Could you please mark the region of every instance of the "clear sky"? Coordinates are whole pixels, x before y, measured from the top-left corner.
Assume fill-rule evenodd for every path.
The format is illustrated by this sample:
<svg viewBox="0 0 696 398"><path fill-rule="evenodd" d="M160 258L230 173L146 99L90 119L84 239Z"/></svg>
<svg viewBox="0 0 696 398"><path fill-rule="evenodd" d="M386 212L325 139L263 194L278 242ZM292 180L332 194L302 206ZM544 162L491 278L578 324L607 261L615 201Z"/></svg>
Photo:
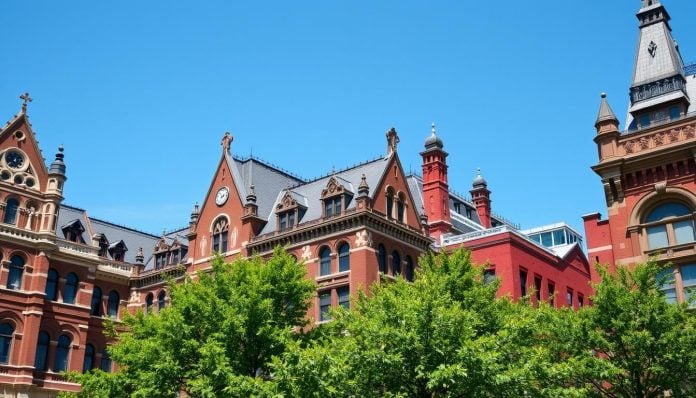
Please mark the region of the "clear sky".
<svg viewBox="0 0 696 398"><path fill-rule="evenodd" d="M400 133L399 153L405 170L420 170L420 152L433 120L449 154L450 187L467 195L479 166L493 193L493 211L527 228L564 220L582 232L581 214L606 210L601 183L589 167L597 161L594 123L603 90L621 121L625 116L636 44L639 0L535 1L413 1L407 0L211 1L132 0L108 1L2 0L0 4L2 71L0 78L0 119L9 120L20 108L19 95L28 90L34 99L28 111L48 163L60 143L65 145L68 178L64 202L87 209L90 215L154 233L185 226L194 203L203 200L220 156L220 139L227 129L234 135L233 152L240 155L252 154L307 178L314 177L385 154L385 132L393 125ZM696 59L695 1L663 0L673 18L672 26L686 63Z"/></svg>

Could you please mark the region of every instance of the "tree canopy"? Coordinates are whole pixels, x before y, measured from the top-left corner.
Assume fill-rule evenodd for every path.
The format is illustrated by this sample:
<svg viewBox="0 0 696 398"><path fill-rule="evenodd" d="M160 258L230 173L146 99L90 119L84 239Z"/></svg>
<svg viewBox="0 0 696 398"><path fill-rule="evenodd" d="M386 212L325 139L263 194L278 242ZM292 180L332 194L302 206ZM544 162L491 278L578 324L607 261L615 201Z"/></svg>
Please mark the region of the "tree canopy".
<svg viewBox="0 0 696 398"><path fill-rule="evenodd" d="M351 298L351 308L331 311L332 321L302 333L304 321L315 287L305 280L304 267L278 249L267 263L257 258L224 264L218 258L213 270L183 284L171 285L171 306L161 313L128 317L109 352L121 369L111 375L98 371L72 377L83 384L83 397L171 397L182 390L192 397L614 397L655 398L668 391L675 397L696 396L696 318L685 306L668 303L660 289L660 267L651 262L610 274L600 267L602 279L589 306L576 311L522 299L516 302L496 296L498 282L486 283L482 268L473 264L469 253L462 249L449 254L427 254L421 257L415 282L402 280L371 286L370 293Z"/></svg>

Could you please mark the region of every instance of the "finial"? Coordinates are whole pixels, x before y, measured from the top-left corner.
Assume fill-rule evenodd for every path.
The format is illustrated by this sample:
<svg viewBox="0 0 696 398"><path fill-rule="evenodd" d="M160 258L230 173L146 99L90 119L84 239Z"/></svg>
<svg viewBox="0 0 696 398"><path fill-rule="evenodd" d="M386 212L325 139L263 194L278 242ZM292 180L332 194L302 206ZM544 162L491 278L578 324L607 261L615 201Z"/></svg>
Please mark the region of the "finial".
<svg viewBox="0 0 696 398"><path fill-rule="evenodd" d="M229 131L226 131L221 141L221 145L222 145L224 152L225 150L228 154L230 152L231 146L232 143L234 138L233 137Z"/></svg>
<svg viewBox="0 0 696 398"><path fill-rule="evenodd" d="M369 193L369 186L366 179L366 175L363 173L361 177L361 181L358 187L358 193L361 195L367 196Z"/></svg>
<svg viewBox="0 0 696 398"><path fill-rule="evenodd" d="M58 151L55 155L55 159L51 165L49 169L49 173L56 174L60 174L65 175L66 169L64 162L64 148L62 144L58 147Z"/></svg>
<svg viewBox="0 0 696 398"><path fill-rule="evenodd" d="M246 199L248 203L250 203L255 204L257 199L255 192L255 187L252 183L252 185L250 185L248 193Z"/></svg>
<svg viewBox="0 0 696 398"><path fill-rule="evenodd" d="M388 148L387 152L388 152L387 156L390 156L392 154L397 152L397 146L400 141L398 134L395 128L393 126L386 134L387 139L388 143Z"/></svg>
<svg viewBox="0 0 696 398"><path fill-rule="evenodd" d="M432 122L431 127L431 129L432 135L436 135L436 126L435 122Z"/></svg>
<svg viewBox="0 0 696 398"><path fill-rule="evenodd" d="M481 169L479 166L477 169L477 176L479 176L480 178L481 174Z"/></svg>
<svg viewBox="0 0 696 398"><path fill-rule="evenodd" d="M604 99L608 96L607 95L605 92L602 92L600 95L601 98Z"/></svg>
<svg viewBox="0 0 696 398"><path fill-rule="evenodd" d="M28 103L33 101L28 92L26 92L19 97L19 98L23 100L22 108L22 112L24 112L25 113L27 109Z"/></svg>

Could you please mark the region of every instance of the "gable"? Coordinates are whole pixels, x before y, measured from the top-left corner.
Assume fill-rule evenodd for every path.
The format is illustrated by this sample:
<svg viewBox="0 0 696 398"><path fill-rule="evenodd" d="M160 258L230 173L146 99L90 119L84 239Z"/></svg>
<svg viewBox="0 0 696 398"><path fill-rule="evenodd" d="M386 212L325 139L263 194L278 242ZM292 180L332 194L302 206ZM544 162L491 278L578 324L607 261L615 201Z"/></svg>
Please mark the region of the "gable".
<svg viewBox="0 0 696 398"><path fill-rule="evenodd" d="M45 162L28 119L24 113L21 113L0 131L0 181L10 184L22 186L31 190L44 191L47 185L48 173Z"/></svg>
<svg viewBox="0 0 696 398"><path fill-rule="evenodd" d="M393 153L390 157L378 184L374 187L370 187L373 209L382 214L386 214L387 208L387 191L392 189L397 199L401 194L406 203L405 212L405 223L409 226L420 231L420 221L419 216L420 212L417 206L421 201L414 200L408 181L404 172L397 153Z"/></svg>

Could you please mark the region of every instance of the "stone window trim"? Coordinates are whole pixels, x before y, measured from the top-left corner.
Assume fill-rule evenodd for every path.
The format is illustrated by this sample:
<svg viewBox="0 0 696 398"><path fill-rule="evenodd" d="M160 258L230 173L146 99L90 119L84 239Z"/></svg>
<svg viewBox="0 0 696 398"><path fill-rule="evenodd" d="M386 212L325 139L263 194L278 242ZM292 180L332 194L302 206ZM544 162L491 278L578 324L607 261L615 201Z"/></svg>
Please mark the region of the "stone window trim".
<svg viewBox="0 0 696 398"><path fill-rule="evenodd" d="M354 194L346 188L334 175L328 180L326 187L322 190L320 198L322 202L322 218L329 218L344 215L348 205ZM331 206L331 214L328 215L327 208ZM336 211L337 203L340 207L340 211Z"/></svg>
<svg viewBox="0 0 696 398"><path fill-rule="evenodd" d="M682 268L685 267L694 266L693 263L686 262L684 263L675 264L671 267L666 267L664 272L671 272L673 277L670 281L659 289L665 291L670 289L675 290L674 294L675 294L677 303L682 303L686 302L687 298L685 292L686 289L691 288L696 290L696 286L687 286L684 284L684 280L682 276ZM694 308L695 303L691 308Z"/></svg>
<svg viewBox="0 0 696 398"><path fill-rule="evenodd" d="M642 198L635 205L630 215L627 229L627 233L631 236L635 237L640 246L642 253L647 255L658 254L666 249L686 245L694 245L694 242L682 244L676 244L676 239L673 227L673 224L681 221L692 220L696 221L696 195L683 188L677 187L663 187L661 188L656 185L655 190ZM671 217L667 217L657 221L649 222L644 221L653 211L659 207L669 203L674 203L683 205L691 209L691 214ZM666 225L668 244L666 247L654 248L650 248L648 237L648 228L662 225Z"/></svg>
<svg viewBox="0 0 696 398"><path fill-rule="evenodd" d="M328 310L332 308L336 308L341 305L347 308L350 308L350 284L342 284L320 289L317 291L316 306L316 324L322 324L332 321L328 314ZM343 301L341 301L340 293L344 293ZM347 301L345 296L347 290Z"/></svg>
<svg viewBox="0 0 696 398"><path fill-rule="evenodd" d="M275 212L276 214L276 230L281 231L291 229L298 225L302 213L306 210L306 206L301 204L293 197L292 193L289 189L285 191L282 199L276 206ZM287 217L286 220L291 220L290 225L287 225L287 221L285 227L281 228L281 217Z"/></svg>

